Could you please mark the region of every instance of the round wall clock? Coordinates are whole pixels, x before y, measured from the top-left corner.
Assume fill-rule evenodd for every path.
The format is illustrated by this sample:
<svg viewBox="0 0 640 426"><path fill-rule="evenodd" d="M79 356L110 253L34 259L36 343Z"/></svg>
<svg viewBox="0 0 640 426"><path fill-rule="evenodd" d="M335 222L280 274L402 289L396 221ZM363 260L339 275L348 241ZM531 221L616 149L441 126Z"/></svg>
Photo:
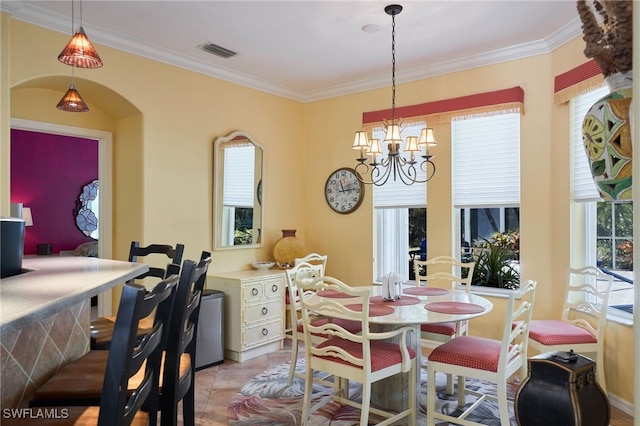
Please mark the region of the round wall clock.
<svg viewBox="0 0 640 426"><path fill-rule="evenodd" d="M358 178L353 168L340 168L331 173L326 182L325 187L325 198L328 204L336 213L347 214L354 212L360 205L364 197L364 184Z"/></svg>

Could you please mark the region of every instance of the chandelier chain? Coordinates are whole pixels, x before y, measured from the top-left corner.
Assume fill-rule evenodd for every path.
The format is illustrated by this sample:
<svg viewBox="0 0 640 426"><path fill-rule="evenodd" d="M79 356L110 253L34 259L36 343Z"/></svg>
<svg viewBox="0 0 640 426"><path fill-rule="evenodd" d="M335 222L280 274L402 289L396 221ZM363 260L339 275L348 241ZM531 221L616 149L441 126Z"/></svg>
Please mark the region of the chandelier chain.
<svg viewBox="0 0 640 426"><path fill-rule="evenodd" d="M392 14L392 123L396 122L395 121L395 110L396 88L396 82L395 71L396 67L395 54L395 14Z"/></svg>

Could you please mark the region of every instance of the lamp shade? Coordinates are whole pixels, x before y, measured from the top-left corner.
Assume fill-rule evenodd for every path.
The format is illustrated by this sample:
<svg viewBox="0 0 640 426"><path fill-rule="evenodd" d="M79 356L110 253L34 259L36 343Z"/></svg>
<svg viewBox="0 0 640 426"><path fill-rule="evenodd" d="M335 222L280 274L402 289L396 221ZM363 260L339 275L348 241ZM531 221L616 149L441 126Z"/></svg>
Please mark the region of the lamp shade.
<svg viewBox="0 0 640 426"><path fill-rule="evenodd" d="M435 137L434 130L431 128L423 128L421 131L420 140L419 142L421 145L436 146L437 144Z"/></svg>
<svg viewBox="0 0 640 426"><path fill-rule="evenodd" d="M369 154L374 155L380 155L383 153L379 139L373 139L369 142L371 142L371 147L369 151Z"/></svg>
<svg viewBox="0 0 640 426"><path fill-rule="evenodd" d="M406 142L406 146L405 144L404 151L407 152L416 152L420 151L420 149L418 145L418 137L414 136L408 136Z"/></svg>
<svg viewBox="0 0 640 426"><path fill-rule="evenodd" d="M79 93L76 89L73 82L70 87L63 97L57 105L57 108L64 111L73 112L85 112L90 110Z"/></svg>
<svg viewBox="0 0 640 426"><path fill-rule="evenodd" d="M67 65L82 68L98 68L103 66L103 63L95 49L88 38L82 26L81 25L58 57L59 61Z"/></svg>
<svg viewBox="0 0 640 426"><path fill-rule="evenodd" d="M364 148L368 148L369 146L369 142L367 137L367 133L363 131L356 131L355 134L354 141L352 147L354 149Z"/></svg>
<svg viewBox="0 0 640 426"><path fill-rule="evenodd" d="M22 217L25 222L25 226L33 226L33 222L32 218L31 209L28 207L23 207L22 213Z"/></svg>
<svg viewBox="0 0 640 426"><path fill-rule="evenodd" d="M387 129L386 136L384 141L388 143L397 143L402 142L402 138L400 132L400 126L396 123L392 123L387 125Z"/></svg>

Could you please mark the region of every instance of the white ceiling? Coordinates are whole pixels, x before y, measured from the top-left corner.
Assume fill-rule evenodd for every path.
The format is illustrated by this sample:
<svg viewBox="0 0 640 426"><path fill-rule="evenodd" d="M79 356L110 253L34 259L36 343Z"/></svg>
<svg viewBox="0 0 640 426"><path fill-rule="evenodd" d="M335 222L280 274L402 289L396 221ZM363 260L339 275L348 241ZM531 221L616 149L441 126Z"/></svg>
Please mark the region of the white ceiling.
<svg viewBox="0 0 640 426"><path fill-rule="evenodd" d="M394 1L363 0L357 1L295 1L128 1L76 0L74 4L75 26L79 25L81 7L83 27L92 41L250 87L305 102L391 85L391 17L384 12L384 7ZM403 12L396 17L396 62L398 83L469 68L549 52L581 34L580 23L574 0L495 1L423 0L403 0ZM71 0L59 1L2 0L0 7L15 18L71 35ZM224 59L202 51L198 47L208 41L237 52L235 57ZM369 24L379 25L379 31L372 33L363 32L362 27Z"/></svg>

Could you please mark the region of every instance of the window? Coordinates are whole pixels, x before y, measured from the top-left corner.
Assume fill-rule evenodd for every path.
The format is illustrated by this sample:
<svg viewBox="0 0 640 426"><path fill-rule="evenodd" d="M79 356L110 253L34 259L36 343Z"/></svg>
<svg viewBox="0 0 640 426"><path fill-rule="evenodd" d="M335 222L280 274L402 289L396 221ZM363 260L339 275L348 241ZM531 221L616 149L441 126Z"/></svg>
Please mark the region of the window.
<svg viewBox="0 0 640 426"><path fill-rule="evenodd" d="M419 250L423 239L426 239L426 183L417 183L408 186L399 181L390 180L382 186L372 185L374 200L374 280L379 281L384 274L391 273L397 273L406 278L412 279L411 256L415 256ZM425 122L403 128L402 133L403 137L412 136L419 136L421 128L425 127ZM383 141L385 134L384 130L374 131L373 137Z"/></svg>
<svg viewBox="0 0 640 426"><path fill-rule="evenodd" d="M453 166L453 195L459 229L456 233L460 239L458 243L462 257L469 256L468 247L485 238L490 238L495 232L519 231L520 175L520 115L516 113L506 113L492 116L460 119L452 121Z"/></svg>
<svg viewBox="0 0 640 426"><path fill-rule="evenodd" d="M572 99L570 105L571 113L572 167L572 196L574 203L572 211L572 258L575 266L596 265L614 276L614 288L611 294L610 307L617 309L617 313L630 319L633 308L633 215L633 203L629 202L620 203L602 202L590 172L587 157L584 151L582 139L582 122L589 108L599 99L609 93L605 86Z"/></svg>
<svg viewBox="0 0 640 426"><path fill-rule="evenodd" d="M252 244L253 239L253 222L254 200L253 195L255 146L251 144L240 144L224 150L224 188L222 234L222 242L224 246Z"/></svg>
<svg viewBox="0 0 640 426"><path fill-rule="evenodd" d="M461 241L464 248L482 238L487 238L497 232L503 232L519 229L519 208L498 207L492 208L468 208L460 209L460 219Z"/></svg>
<svg viewBox="0 0 640 426"><path fill-rule="evenodd" d="M597 231L596 236L596 249L598 266L609 269L624 271L633 270L633 207L632 203L610 203L600 202L597 206L596 227Z"/></svg>

